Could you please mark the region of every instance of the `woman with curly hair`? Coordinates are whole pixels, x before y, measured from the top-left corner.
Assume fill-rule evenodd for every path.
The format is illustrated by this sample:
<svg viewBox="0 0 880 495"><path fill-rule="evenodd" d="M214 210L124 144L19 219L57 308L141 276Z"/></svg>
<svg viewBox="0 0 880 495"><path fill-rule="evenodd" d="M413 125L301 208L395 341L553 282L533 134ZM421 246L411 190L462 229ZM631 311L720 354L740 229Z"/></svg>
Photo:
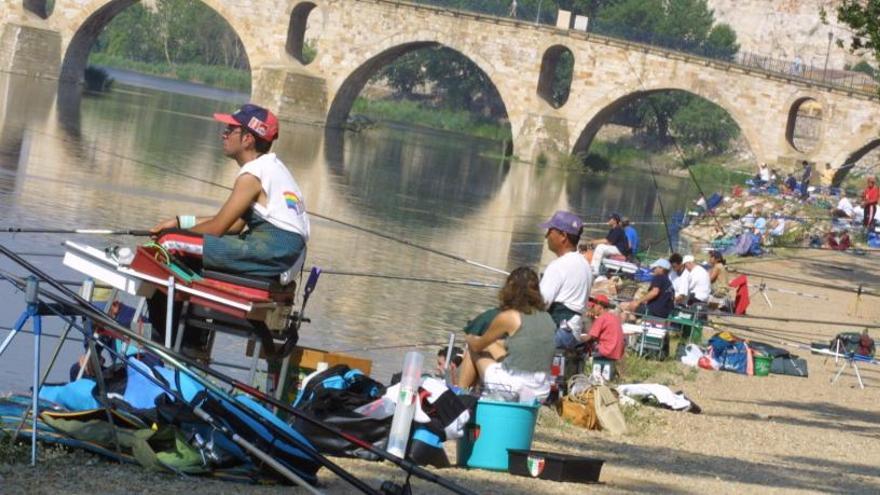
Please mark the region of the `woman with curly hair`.
<svg viewBox="0 0 880 495"><path fill-rule="evenodd" d="M484 389L516 392L521 396L533 396L540 400L549 394L551 379L550 370L555 349L554 340L555 324L545 309L545 304L540 291L538 275L530 268L520 266L509 275L504 286L499 292L500 312L492 321L488 329L482 336L471 335L465 336L468 348L463 360L458 383L462 387L471 387L479 376Z"/></svg>

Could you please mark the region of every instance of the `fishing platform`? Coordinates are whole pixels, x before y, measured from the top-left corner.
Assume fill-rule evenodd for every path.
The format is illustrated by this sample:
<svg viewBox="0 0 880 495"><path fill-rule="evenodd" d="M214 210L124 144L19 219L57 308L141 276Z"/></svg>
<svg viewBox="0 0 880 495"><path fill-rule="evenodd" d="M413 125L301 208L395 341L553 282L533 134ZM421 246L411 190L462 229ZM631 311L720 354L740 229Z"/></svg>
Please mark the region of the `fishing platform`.
<svg viewBox="0 0 880 495"><path fill-rule="evenodd" d="M252 382L256 372L259 358L281 363L280 377L286 377L291 355L296 348L301 323L310 321L302 316L302 310L320 275L320 269L313 268L303 292L303 308L296 310L297 276L302 270L305 257L305 251L292 267L277 277L253 277L208 270L197 273L171 259L159 246L138 246L133 251L126 248L101 249L69 240L65 244L64 265L113 289L114 293L123 293L140 298L132 320L133 324L143 315L147 300L159 292L166 296L165 329L161 333L166 347L210 363L215 333L220 332L247 338L252 359L250 370ZM151 326L144 329L144 337L152 339L155 329ZM184 337L198 344L195 349L186 347ZM286 384L280 383L274 388L281 394Z"/></svg>

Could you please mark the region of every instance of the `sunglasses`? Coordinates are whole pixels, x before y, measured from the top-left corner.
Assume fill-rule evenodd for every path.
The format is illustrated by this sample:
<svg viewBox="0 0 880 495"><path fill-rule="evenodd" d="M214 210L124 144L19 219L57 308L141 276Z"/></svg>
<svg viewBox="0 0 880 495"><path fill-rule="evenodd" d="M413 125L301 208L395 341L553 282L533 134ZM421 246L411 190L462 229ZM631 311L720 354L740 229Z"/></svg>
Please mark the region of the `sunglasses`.
<svg viewBox="0 0 880 495"><path fill-rule="evenodd" d="M223 137L227 137L237 131L239 131L243 128L240 126L228 126L222 131L222 135Z"/></svg>

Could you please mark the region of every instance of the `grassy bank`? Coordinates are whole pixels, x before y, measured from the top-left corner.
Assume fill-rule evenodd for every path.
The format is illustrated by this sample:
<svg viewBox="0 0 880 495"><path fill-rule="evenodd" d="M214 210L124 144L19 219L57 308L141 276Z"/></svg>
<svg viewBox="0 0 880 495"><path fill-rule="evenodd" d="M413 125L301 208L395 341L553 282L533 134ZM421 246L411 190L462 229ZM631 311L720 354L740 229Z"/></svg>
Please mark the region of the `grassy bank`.
<svg viewBox="0 0 880 495"><path fill-rule="evenodd" d="M249 71L220 66L193 64L179 64L171 65L163 63L146 63L100 53L92 53L89 58L89 64L116 68L203 84L221 88L246 92L250 90L251 80Z"/></svg>
<svg viewBox="0 0 880 495"><path fill-rule="evenodd" d="M416 102L401 100L397 101L385 100L370 100L363 98L358 98L353 105L352 113L365 115L376 120L383 120L410 123L433 128L460 132L466 134L491 139L499 140L511 139L510 130L508 126L480 120L470 112L458 110L434 109L425 107Z"/></svg>

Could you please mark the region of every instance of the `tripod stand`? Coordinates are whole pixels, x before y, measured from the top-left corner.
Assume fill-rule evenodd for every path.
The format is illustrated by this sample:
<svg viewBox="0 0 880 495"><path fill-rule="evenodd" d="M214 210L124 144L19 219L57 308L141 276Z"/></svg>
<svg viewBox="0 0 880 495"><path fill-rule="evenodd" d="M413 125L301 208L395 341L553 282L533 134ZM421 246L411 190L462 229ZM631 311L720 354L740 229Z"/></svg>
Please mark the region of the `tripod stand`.
<svg viewBox="0 0 880 495"><path fill-rule="evenodd" d="M861 389L865 389L860 373L854 354L850 353L843 356L843 360L837 372L831 382L832 385L838 380L844 370L848 365L852 368L857 379L859 385Z"/></svg>
<svg viewBox="0 0 880 495"><path fill-rule="evenodd" d="M34 352L32 406L33 416L31 442L31 465L36 466L36 450L37 420L39 415L38 398L40 379L39 373L40 369L40 345L42 326L42 321L39 309L38 292L38 281L32 276L27 278L25 289L26 308L19 317L13 329L0 346L0 357L3 354L14 338L22 329L29 319L32 319L32 326L34 338Z"/></svg>

